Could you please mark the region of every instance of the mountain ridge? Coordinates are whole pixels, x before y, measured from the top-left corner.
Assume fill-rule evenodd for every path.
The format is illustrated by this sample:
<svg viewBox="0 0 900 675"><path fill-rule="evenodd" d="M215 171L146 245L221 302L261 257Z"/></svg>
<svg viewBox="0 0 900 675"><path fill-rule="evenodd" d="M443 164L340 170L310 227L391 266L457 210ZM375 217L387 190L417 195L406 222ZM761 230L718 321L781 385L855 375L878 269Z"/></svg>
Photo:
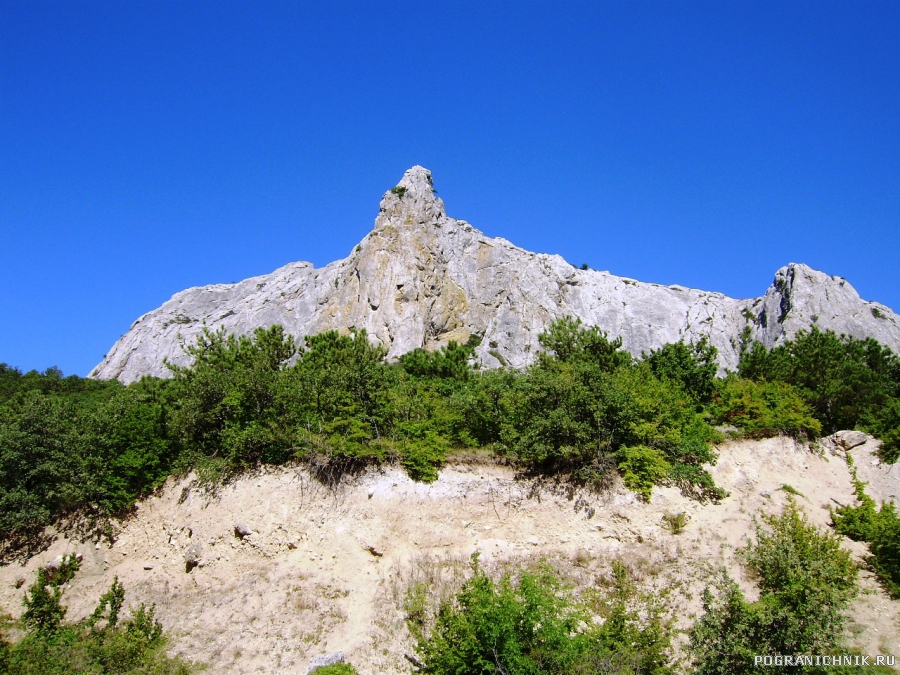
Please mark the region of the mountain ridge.
<svg viewBox="0 0 900 675"><path fill-rule="evenodd" d="M88 376L132 382L144 375L168 376L163 360L178 364L188 363L181 344L191 342L206 327L240 334L279 323L296 338L328 330L366 329L371 339L385 346L391 359L416 348L436 349L452 340L463 343L475 334L482 339L475 356L484 367L527 367L538 350L538 335L554 320L571 314L622 339L624 348L635 355L681 340L692 342L705 336L718 349L721 369L736 369L742 340L756 340L770 348L811 325L860 338L871 337L900 353L900 317L884 304L864 301L847 281L794 262L780 269L763 297L736 300L720 293L642 282L600 271L577 269L558 255L529 252L500 237L488 237L465 221L448 217L442 200L435 193L431 171L415 165L382 198L374 226L347 257L318 269L308 262L292 262L270 273L232 284L217 284L186 289L136 321Z"/></svg>

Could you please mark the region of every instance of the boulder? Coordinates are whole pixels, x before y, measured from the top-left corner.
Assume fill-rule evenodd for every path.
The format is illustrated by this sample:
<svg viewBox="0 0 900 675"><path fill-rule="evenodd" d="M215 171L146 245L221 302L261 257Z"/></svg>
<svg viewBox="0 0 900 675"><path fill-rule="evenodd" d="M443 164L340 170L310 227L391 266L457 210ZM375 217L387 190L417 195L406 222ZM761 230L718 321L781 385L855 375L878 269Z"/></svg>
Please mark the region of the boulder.
<svg viewBox="0 0 900 675"><path fill-rule="evenodd" d="M184 551L185 571L189 573L196 567L200 565L202 561L202 545L199 541L191 543Z"/></svg>
<svg viewBox="0 0 900 675"><path fill-rule="evenodd" d="M869 435L859 431L853 430L842 430L819 440L819 445L830 454L836 456L843 457L846 452L852 449L863 445L871 439Z"/></svg>
<svg viewBox="0 0 900 675"><path fill-rule="evenodd" d="M843 430L835 433L833 437L838 444L845 450L850 450L866 443L871 438L866 433L854 430Z"/></svg>
<svg viewBox="0 0 900 675"><path fill-rule="evenodd" d="M310 675L320 668L332 665L343 663L345 659L345 654L341 651L333 653L320 655L315 657L311 660L305 674Z"/></svg>

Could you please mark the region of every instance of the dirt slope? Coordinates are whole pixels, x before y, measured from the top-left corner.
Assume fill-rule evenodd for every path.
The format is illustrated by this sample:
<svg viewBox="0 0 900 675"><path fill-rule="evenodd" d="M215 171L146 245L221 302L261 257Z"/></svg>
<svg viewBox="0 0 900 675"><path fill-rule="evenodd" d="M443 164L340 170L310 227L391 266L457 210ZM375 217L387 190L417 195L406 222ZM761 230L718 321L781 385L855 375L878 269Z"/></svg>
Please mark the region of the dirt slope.
<svg viewBox="0 0 900 675"><path fill-rule="evenodd" d="M439 481L429 486L414 483L396 468L369 473L334 491L321 486L303 469L280 468L235 482L213 495L202 492L191 478L168 484L158 495L141 503L134 517L120 524L114 545L62 540L25 564L0 568L0 611L19 615L24 587L15 589L17 579L32 580L38 566L65 552L81 552L85 564L64 594L70 618L86 617L116 574L126 587L128 603L152 602L172 638L171 651L209 664L215 673L304 673L311 656L342 649L362 674L409 672L413 644L404 626L403 597L409 582L433 581L436 593L452 591L472 552L480 551L488 568L547 557L566 572L578 587L604 583L613 558L622 558L645 587L674 585L669 609L684 627L699 609L699 593L713 568L723 565L743 581L733 553L752 531L752 516L759 511L778 512L789 496L781 487L787 484L804 495L796 499L814 522L823 527L829 522L828 505L853 501L849 471L836 442L829 443L817 454L785 438L754 442L732 442L721 446L714 479L732 495L718 505L702 505L682 497L675 489L657 489L648 505L620 487L600 497L516 478L510 469L496 465L460 464L443 469ZM900 654L900 603L889 600L867 572L862 574L862 592L851 608L850 640L866 653ZM879 466L872 453L877 444L871 440L849 451L874 497L888 500L900 493L900 468ZM664 513L686 512L691 518L683 534L674 536L661 526ZM187 573L184 553L199 550L200 565ZM254 533L240 540L233 532L235 524L246 524ZM865 547L848 541L847 546L860 556Z"/></svg>

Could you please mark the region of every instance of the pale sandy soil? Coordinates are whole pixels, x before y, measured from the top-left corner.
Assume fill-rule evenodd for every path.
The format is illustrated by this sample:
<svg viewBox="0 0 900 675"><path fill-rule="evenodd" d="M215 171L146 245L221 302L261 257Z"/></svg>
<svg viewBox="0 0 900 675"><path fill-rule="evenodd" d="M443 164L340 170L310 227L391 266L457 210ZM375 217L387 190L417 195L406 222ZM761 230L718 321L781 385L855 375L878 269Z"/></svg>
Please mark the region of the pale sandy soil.
<svg viewBox="0 0 900 675"><path fill-rule="evenodd" d="M821 528L829 523L828 505L853 502L849 470L833 444L816 453L786 438L754 442L730 442L719 447L720 459L713 472L717 483L732 494L719 505L701 504L685 498L672 488L656 489L649 504L620 487L601 497L516 478L509 468L488 464L459 464L445 468L434 485L416 484L394 467L368 473L334 491L321 486L302 468L279 468L239 480L209 495L191 478L169 483L158 495L141 502L134 517L120 523L114 545L58 539L51 548L22 564L0 567L0 612L19 616L25 587L15 588L18 579L32 580L37 567L62 553L81 552L85 562L63 597L71 619L87 616L116 574L126 587L128 604L155 603L159 617L172 636L170 651L208 664L213 673L304 673L311 656L341 649L363 675L412 671L404 654L414 654L413 642L404 624L403 598L410 582L434 582L433 599L458 587L472 553L479 550L488 570L546 558L561 569L579 590L608 583L612 559L623 559L644 589L673 587L665 603L680 627L687 627L700 608L699 594L715 568L725 566L752 597L753 585L744 578L734 554L753 532L753 514L780 511L789 495L779 488L786 484L803 494L797 501ZM850 609L849 642L868 654L887 653L900 656L900 603L889 600L867 571L861 574L862 592ZM895 499L900 490L900 467L879 467L873 455L875 441L850 450L863 480L871 481L870 493L878 499ZM663 514L681 512L691 516L684 533L672 536L662 525ZM200 544L201 565L186 573L185 550ZM236 522L248 525L254 533L241 541L233 533ZM865 553L864 545L844 542L858 557Z"/></svg>

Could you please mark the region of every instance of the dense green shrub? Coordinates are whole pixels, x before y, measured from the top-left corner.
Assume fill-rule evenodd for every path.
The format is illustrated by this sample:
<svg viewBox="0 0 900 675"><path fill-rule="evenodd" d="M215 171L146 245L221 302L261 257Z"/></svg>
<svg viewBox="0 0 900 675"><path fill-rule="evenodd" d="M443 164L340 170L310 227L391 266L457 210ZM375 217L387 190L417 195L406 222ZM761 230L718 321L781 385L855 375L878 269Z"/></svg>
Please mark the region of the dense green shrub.
<svg viewBox="0 0 900 675"><path fill-rule="evenodd" d="M0 404L20 397L30 392L37 392L43 394L54 394L64 396L71 400L76 399L83 404L103 400L109 393L123 387L117 380L106 381L83 378L74 375L65 377L60 369L52 367L42 372L32 370L24 374L20 371L4 363L0 363Z"/></svg>
<svg viewBox="0 0 900 675"><path fill-rule="evenodd" d="M689 345L682 342L667 344L644 357L654 375L661 380L667 380L679 383L690 396L700 404L706 404L711 400L715 387L715 380L718 369L717 349L708 343L708 339L705 335L699 342Z"/></svg>
<svg viewBox="0 0 900 675"><path fill-rule="evenodd" d="M671 466L666 460L661 450L641 445L632 447L622 446L619 453L619 462L618 467L621 472L625 486L642 496L645 500L649 500L654 485L663 481L671 473Z"/></svg>
<svg viewBox="0 0 900 675"><path fill-rule="evenodd" d="M800 331L795 338L769 351L757 343L743 354L739 366L740 375L748 379L784 382L796 388L813 410L826 434L842 429L852 429L867 422L872 423L872 430L882 435L891 429L877 423L880 408L894 405L891 401L900 398L900 360L891 350L872 339L861 340L846 336L838 336L832 331L823 332L814 327L811 331Z"/></svg>
<svg viewBox="0 0 900 675"><path fill-rule="evenodd" d="M508 576L497 584L479 569L474 578L466 583L453 604L446 605L441 608L433 634L419 643L418 650L425 665L424 672L438 674L465 673L572 673L573 665L589 652L588 638L577 630L585 617L558 597L559 581L549 569L535 574L524 572L516 585Z"/></svg>
<svg viewBox="0 0 900 675"><path fill-rule="evenodd" d="M699 499L718 500L726 496L725 492L715 486L711 476L702 466L715 463L717 458L711 444L720 439L720 435L709 425L703 415L698 413L692 400L675 383L658 380L644 363L616 370L599 389L603 407L605 434L612 442L620 459L623 447L644 446L658 450L670 465L669 474L662 480L650 477L656 483L670 482L679 486L684 493Z"/></svg>
<svg viewBox="0 0 900 675"><path fill-rule="evenodd" d="M822 426L802 397L792 386L781 382L754 381L731 375L718 383L710 408L711 420L715 423L735 426L751 438L763 438L784 435L801 440L813 440L821 434Z"/></svg>
<svg viewBox="0 0 900 675"><path fill-rule="evenodd" d="M64 514L83 511L99 516L109 515L131 506L137 497L156 486L170 473L177 454L168 439L165 404L157 387L146 382L126 388L119 385L102 390L103 396L83 396L86 389L72 387L75 393L43 392L37 388L24 391L0 406L0 533L0 558L35 543L44 528Z"/></svg>
<svg viewBox="0 0 900 675"><path fill-rule="evenodd" d="M309 424L341 418L355 417L364 421L378 420L381 402L387 382L384 361L387 351L384 347L371 344L364 329L342 336L335 331L305 337L305 345L296 365L289 370L286 380L287 395L298 404L297 411Z"/></svg>
<svg viewBox="0 0 900 675"><path fill-rule="evenodd" d="M479 373L468 382L465 387L458 387L450 391L445 398L449 414L455 426L453 438L463 446L490 446L501 441L503 428L507 421L507 396L519 376L515 371L505 370L493 370Z"/></svg>
<svg viewBox="0 0 900 675"><path fill-rule="evenodd" d="M49 634L56 631L64 618L67 609L62 606L60 600L62 593L59 584L50 582L46 568L41 567L38 571L36 580L29 588L24 597L25 610L22 617L23 624L36 633Z"/></svg>
<svg viewBox="0 0 900 675"><path fill-rule="evenodd" d="M419 348L400 356L400 364L410 375L423 378L451 378L461 380L467 380L474 371L470 361L474 354L475 348L481 343L481 339L473 334L465 345L459 345L454 341L450 341L448 345L436 351L429 351Z"/></svg>
<svg viewBox="0 0 900 675"><path fill-rule="evenodd" d="M879 451L879 455L882 460L889 463L893 463L900 459L900 398L888 398L879 408L865 412L860 421L860 428L876 436L882 441Z"/></svg>
<svg viewBox="0 0 900 675"><path fill-rule="evenodd" d="M384 457L385 447L375 442L388 433L386 418L390 372L384 362L387 349L370 343L364 329L344 336L332 331L304 338L304 346L295 365L286 369L282 376L278 402L283 407L288 420L283 426L301 432L300 453L318 452L320 446L308 441L308 433L325 438L325 454L332 459L365 462Z"/></svg>
<svg viewBox="0 0 900 675"><path fill-rule="evenodd" d="M177 449L170 443L167 421L166 385L159 386L159 381L149 380L120 390L89 415L88 451L85 457L85 487L92 503L97 504L104 513L114 513L130 507L139 496L161 484L169 474L177 459Z"/></svg>
<svg viewBox="0 0 900 675"><path fill-rule="evenodd" d="M257 329L252 336L238 337L204 331L194 346L186 347L193 360L189 366L170 366L174 376L170 429L189 454L221 458L233 471L260 463L281 463L299 454L322 454L329 458L365 461L384 456L384 448L377 442L382 432L388 375L384 361L385 349L371 345L364 330L342 335L334 331L306 337L299 349L279 325L268 329Z"/></svg>
<svg viewBox="0 0 900 675"><path fill-rule="evenodd" d="M566 317L553 322L538 338L543 351L538 354L538 365L542 368L551 369L558 363L588 363L602 372L611 372L622 366L630 364L633 360L631 355L621 349L622 343L621 337L610 341L607 334L596 326L582 327L582 321L576 317Z"/></svg>
<svg viewBox="0 0 900 675"><path fill-rule="evenodd" d="M522 571L515 581L508 574L498 582L493 580L477 565L477 557L473 563L474 574L452 601L441 604L433 630L427 636L420 625L411 625L411 632L418 637L417 650L424 664L423 672L437 675L505 673L511 675L585 674L603 672L626 674L649 673L660 675L670 672L667 665L669 646L668 632L656 613L642 614L626 607L632 591L623 567L618 566L615 591L604 601L606 616L602 626L593 622L587 607L575 600L552 569L547 566Z"/></svg>
<svg viewBox="0 0 900 675"><path fill-rule="evenodd" d="M562 465L586 460L609 446L600 433L596 397L582 377L582 371L572 364L561 364L553 370L538 368L516 378L502 400L501 425L501 439L517 458L533 463Z"/></svg>
<svg viewBox="0 0 900 675"><path fill-rule="evenodd" d="M538 364L516 378L502 400L505 418L501 428L501 440L512 455L543 471L567 470L577 474L595 474L618 465L628 483L648 498L652 484L675 482L686 492L700 498L720 499L723 495L702 465L716 461L711 444L719 435L707 424L681 382L673 378L662 380L655 376L649 362L635 363L629 355L619 350L620 341L610 341L596 328L584 329L577 321L566 319L554 323L540 339L549 352L539 354Z"/></svg>
<svg viewBox="0 0 900 675"><path fill-rule="evenodd" d="M867 542L870 552L869 563L887 592L894 598L900 598L900 518L894 503L883 503L877 510L875 501L865 493L865 484L858 480L854 474L855 493L859 504L855 506L843 506L832 510L832 518L836 531L854 540Z"/></svg>
<svg viewBox="0 0 900 675"><path fill-rule="evenodd" d="M756 602L747 602L737 584L724 574L715 588L716 595L708 588L703 595L704 613L690 631L690 648L694 661L694 672L703 675L753 672L753 655L827 654L841 646L845 610L856 592L856 567L849 553L840 547L840 538L836 535L818 531L800 512L792 498L780 516L762 516L756 530L756 541L740 551L745 563L759 586L760 596ZM807 672L800 668L788 667L783 672Z"/></svg>
<svg viewBox="0 0 900 675"><path fill-rule="evenodd" d="M284 461L284 448L290 446L290 440L283 437L283 428L278 423L278 409L275 404L278 393L279 372L297 352L292 338L284 334L280 325L268 329L258 328L252 336L226 335L223 329L213 333L205 328L195 344L184 347L192 359L190 366L167 365L173 374L170 428L173 435L188 452L214 457L220 456L233 466L246 466L261 461Z"/></svg>
<svg viewBox="0 0 900 675"><path fill-rule="evenodd" d="M408 437L401 449L401 462L412 479L424 482L434 482L438 477L438 470L445 459L448 447L447 440L434 431L420 425L410 425L405 426Z"/></svg>
<svg viewBox="0 0 900 675"><path fill-rule="evenodd" d="M73 404L61 398L30 391L15 408L8 406L0 408L0 528L7 546L24 546L28 539L37 536L57 515L82 503L82 487L86 478L78 461L85 447L85 425L80 422L86 416Z"/></svg>

